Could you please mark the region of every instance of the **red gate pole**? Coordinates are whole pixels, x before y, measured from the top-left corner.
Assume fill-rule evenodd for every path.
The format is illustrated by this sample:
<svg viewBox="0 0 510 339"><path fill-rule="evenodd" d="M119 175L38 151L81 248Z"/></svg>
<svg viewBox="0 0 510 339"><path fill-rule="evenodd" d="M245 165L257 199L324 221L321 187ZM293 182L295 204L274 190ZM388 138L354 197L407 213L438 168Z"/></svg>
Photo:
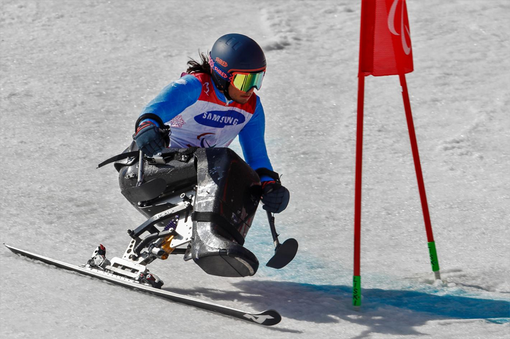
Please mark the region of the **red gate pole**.
<svg viewBox="0 0 510 339"><path fill-rule="evenodd" d="M356 156L355 177L355 205L354 228L354 263L353 286L353 306L361 306L361 271L360 267L361 237L361 218L362 196L362 171L363 149L363 131L364 109L364 100L365 74L360 71L358 75L358 91L357 114Z"/></svg>
<svg viewBox="0 0 510 339"><path fill-rule="evenodd" d="M402 94L408 128L411 146L415 169L420 197L426 231L431 264L436 280L441 280L440 271L437 253L432 228L426 193L418 147L412 113L405 75L403 71L399 71L399 77L402 90Z"/></svg>

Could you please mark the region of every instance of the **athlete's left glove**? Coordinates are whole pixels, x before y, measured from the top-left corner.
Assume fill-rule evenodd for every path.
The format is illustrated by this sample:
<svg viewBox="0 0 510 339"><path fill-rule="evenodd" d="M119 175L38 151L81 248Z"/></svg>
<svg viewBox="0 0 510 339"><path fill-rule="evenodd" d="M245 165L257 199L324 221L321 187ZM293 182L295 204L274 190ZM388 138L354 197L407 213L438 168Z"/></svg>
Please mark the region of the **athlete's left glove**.
<svg viewBox="0 0 510 339"><path fill-rule="evenodd" d="M286 209L290 199L290 194L287 188L284 187L279 181L267 181L262 183L262 195L261 199L263 203L263 209L270 212L275 213L279 213Z"/></svg>
<svg viewBox="0 0 510 339"><path fill-rule="evenodd" d="M137 128L133 138L139 149L145 154L149 157L161 152L164 148L168 147L168 135L170 131L170 127L166 125L164 129L160 128L150 121L143 121Z"/></svg>

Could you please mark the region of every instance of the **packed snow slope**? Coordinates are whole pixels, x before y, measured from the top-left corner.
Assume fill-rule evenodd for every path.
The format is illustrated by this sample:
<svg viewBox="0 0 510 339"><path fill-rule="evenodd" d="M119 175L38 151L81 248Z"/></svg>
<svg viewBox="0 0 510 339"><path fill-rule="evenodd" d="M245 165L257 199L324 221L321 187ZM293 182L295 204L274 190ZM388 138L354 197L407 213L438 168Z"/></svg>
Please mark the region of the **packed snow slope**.
<svg viewBox="0 0 510 339"><path fill-rule="evenodd" d="M193 263L174 258L154 263L152 270L164 279L168 289L238 308L253 310L278 309L284 320L274 328L264 328L132 291L23 259L0 249L0 338L124 338L129 337L264 338L508 338L510 331L510 57L510 5L507 0L408 0L415 69L407 78L443 282L433 281L399 83L397 77L367 77L365 108L362 237L362 274L363 302L360 310L351 307L357 78L360 0L314 1L209 1L0 0L0 120L1 160L0 241L72 263L84 263L97 244L106 244L109 256L121 255L130 238L125 231L145 221L121 195L113 167L96 170L96 164L124 149L130 142L134 123L143 106L185 69L186 60L208 50L220 35L230 32L244 33L259 41L266 53L269 68L260 95L266 110L266 139L273 164L292 194L289 208L275 218L281 241L294 236L301 243L297 258L287 267L279 271L264 267L273 250L265 213L259 213L245 243L261 260L260 271L252 278L228 279L209 276Z"/></svg>

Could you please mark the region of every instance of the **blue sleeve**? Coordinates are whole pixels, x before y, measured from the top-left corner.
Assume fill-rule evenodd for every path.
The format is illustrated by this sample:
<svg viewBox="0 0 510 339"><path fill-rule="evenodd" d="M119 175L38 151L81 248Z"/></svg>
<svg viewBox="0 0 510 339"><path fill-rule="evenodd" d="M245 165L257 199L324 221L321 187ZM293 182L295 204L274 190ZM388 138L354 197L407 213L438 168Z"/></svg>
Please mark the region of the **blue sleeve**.
<svg viewBox="0 0 510 339"><path fill-rule="evenodd" d="M264 137L265 131L265 117L263 108L259 98L257 96L257 105L253 116L245 127L241 131L239 135L239 140L242 148L245 161L255 170L259 168L266 168L273 171L273 169L268 156ZM262 178L262 181L273 180L270 178Z"/></svg>
<svg viewBox="0 0 510 339"><path fill-rule="evenodd" d="M202 90L202 84L198 79L191 75L187 75L171 83L162 90L142 111L141 115L149 113L156 114L165 122L170 121L185 109L195 103L198 99Z"/></svg>

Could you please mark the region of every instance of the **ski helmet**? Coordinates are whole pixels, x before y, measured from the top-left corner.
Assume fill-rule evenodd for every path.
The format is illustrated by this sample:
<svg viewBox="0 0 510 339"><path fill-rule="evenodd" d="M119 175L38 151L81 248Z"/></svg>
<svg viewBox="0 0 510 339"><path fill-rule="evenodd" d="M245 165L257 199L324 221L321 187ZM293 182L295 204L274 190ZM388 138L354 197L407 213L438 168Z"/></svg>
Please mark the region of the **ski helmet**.
<svg viewBox="0 0 510 339"><path fill-rule="evenodd" d="M252 39L247 36L241 34L231 33L222 36L215 42L210 53L209 61L211 68L212 77L215 84L220 90L226 93L229 85L232 79L232 72L245 72L249 73L265 71L266 67L266 61L264 53L260 46Z"/></svg>

